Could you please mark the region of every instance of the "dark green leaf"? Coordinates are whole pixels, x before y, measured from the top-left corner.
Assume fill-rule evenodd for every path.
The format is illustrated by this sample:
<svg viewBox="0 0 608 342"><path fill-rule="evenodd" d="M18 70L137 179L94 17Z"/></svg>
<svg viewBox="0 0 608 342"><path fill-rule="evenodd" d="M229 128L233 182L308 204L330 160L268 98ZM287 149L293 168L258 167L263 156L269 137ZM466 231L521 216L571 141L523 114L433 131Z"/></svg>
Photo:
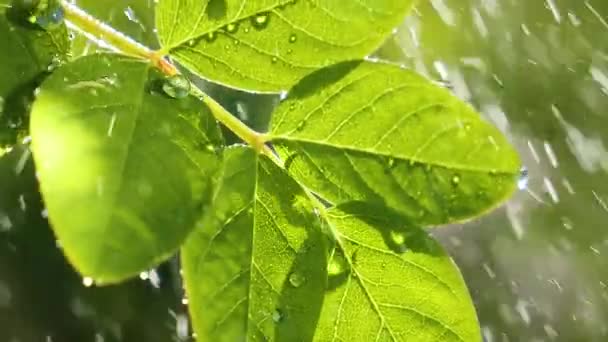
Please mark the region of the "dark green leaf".
<svg viewBox="0 0 608 342"><path fill-rule="evenodd" d="M28 21L28 12L25 8L14 6L12 0L0 0L0 46L3 50L0 54L0 105L0 146L14 143L21 131L27 128L27 115L34 91L44 74L65 58L69 48L69 42L64 24L45 30Z"/></svg>
<svg viewBox="0 0 608 342"><path fill-rule="evenodd" d="M51 223L67 257L81 273L101 283L115 282L153 266L173 254L200 218L201 212L210 202L220 164L220 155L215 151L221 140L216 122L200 101L191 97L175 100L158 91L164 78L146 62L116 55L92 55L77 60L59 68L44 82L33 106L31 123L32 147L41 185L41 189Z"/></svg>
<svg viewBox="0 0 608 342"><path fill-rule="evenodd" d="M361 58L374 51L403 19L406 13L412 8L414 0L349 0L337 1L269 0L248 1L244 0L200 0L196 1L164 0L157 5L156 20L160 40L165 52L202 77L233 87L266 92L275 92L289 88L301 78L316 69L341 61Z"/></svg>
<svg viewBox="0 0 608 342"><path fill-rule="evenodd" d="M250 148L237 147L226 150L223 183L215 199L214 209L206 218L204 224L191 235L183 249L182 256L184 275L194 329L200 341L236 341L245 340L306 341L312 338L320 310L326 278L325 272L326 250L323 236L319 228L319 217L315 215L309 200L299 185L280 169L264 157L258 157Z"/></svg>
<svg viewBox="0 0 608 342"><path fill-rule="evenodd" d="M373 209L359 203L350 203L331 210L328 215L329 225L336 234L337 246L328 267L330 287L325 298L315 337L316 341L413 341L420 342L451 341L472 342L481 340L476 314L468 292L457 268L438 243L417 228L404 226L403 221L397 217L389 215L377 208Z"/></svg>
<svg viewBox="0 0 608 342"><path fill-rule="evenodd" d="M393 65L367 62L346 62L317 72L306 78L290 91L288 98L280 104L273 117L270 138L290 173L308 187L335 204L355 200L385 205L398 211L412 221L422 225L436 225L471 218L491 209L510 196L515 187L520 165L517 154L502 134L449 92L412 72Z"/></svg>

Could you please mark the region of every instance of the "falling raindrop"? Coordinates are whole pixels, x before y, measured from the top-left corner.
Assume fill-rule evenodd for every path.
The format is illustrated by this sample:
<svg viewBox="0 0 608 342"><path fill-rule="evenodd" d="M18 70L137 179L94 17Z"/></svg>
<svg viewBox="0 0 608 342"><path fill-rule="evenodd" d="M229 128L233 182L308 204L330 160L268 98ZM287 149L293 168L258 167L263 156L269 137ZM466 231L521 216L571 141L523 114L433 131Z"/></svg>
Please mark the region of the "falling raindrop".
<svg viewBox="0 0 608 342"><path fill-rule="evenodd" d="M187 78L182 75L177 74L166 79L162 87L163 91L169 96L173 98L179 99L188 96L191 87L190 83Z"/></svg>
<svg viewBox="0 0 608 342"><path fill-rule="evenodd" d="M297 288L301 286L306 280L306 278L301 274L297 272L293 272L289 277L289 281L292 286Z"/></svg>
<svg viewBox="0 0 608 342"><path fill-rule="evenodd" d="M529 179L528 172L527 168L523 168L520 170L519 179L518 177L517 185L520 190L524 190L527 188Z"/></svg>

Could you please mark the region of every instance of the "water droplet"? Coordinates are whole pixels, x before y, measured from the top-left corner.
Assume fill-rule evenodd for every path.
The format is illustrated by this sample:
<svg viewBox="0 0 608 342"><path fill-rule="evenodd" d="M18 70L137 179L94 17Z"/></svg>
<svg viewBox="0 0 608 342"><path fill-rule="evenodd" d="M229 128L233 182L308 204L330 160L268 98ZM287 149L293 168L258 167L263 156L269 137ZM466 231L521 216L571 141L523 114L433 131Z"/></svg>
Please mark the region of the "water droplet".
<svg viewBox="0 0 608 342"><path fill-rule="evenodd" d="M60 3L57 1L36 1L31 3L36 5L31 7L30 13L28 19L29 23L35 24L44 29L47 30L55 27L62 23L65 15L64 10Z"/></svg>
<svg viewBox="0 0 608 342"><path fill-rule="evenodd" d="M252 25L257 28L260 29L264 28L268 25L269 19L269 15L267 14L261 14L252 18Z"/></svg>
<svg viewBox="0 0 608 342"><path fill-rule="evenodd" d="M388 168L393 168L395 165L395 159L393 158L388 158L387 162Z"/></svg>
<svg viewBox="0 0 608 342"><path fill-rule="evenodd" d="M166 79L162 87L163 91L169 96L173 98L179 99L188 96L191 86L189 81L182 75L177 74Z"/></svg>
<svg viewBox="0 0 608 342"><path fill-rule="evenodd" d="M461 179L459 175L454 175L452 178L452 183L455 187L456 186L460 183Z"/></svg>
<svg viewBox="0 0 608 342"><path fill-rule="evenodd" d="M283 318L283 314L281 310L277 309L273 312L272 317L273 321L276 323L277 323L281 322Z"/></svg>
<svg viewBox="0 0 608 342"><path fill-rule="evenodd" d="M301 121L296 127L297 132L298 131L302 131L304 128L306 124L306 122L305 121Z"/></svg>
<svg viewBox="0 0 608 342"><path fill-rule="evenodd" d="M237 32L238 28L238 23L231 23L227 25L226 24L225 30L229 33L233 33Z"/></svg>
<svg viewBox="0 0 608 342"><path fill-rule="evenodd" d="M190 47L194 47L196 44L197 43L195 39L192 39L188 41L188 46Z"/></svg>
<svg viewBox="0 0 608 342"><path fill-rule="evenodd" d="M336 276L341 274L345 272L347 269L346 261L344 257L340 254L334 254L329 263L327 267L327 271L329 276Z"/></svg>
<svg viewBox="0 0 608 342"><path fill-rule="evenodd" d="M217 37L217 34L214 32L209 32L204 36L206 41L210 42L214 42Z"/></svg>
<svg viewBox="0 0 608 342"><path fill-rule="evenodd" d="M288 49L287 52L287 54L289 54L293 53L293 50L292 49Z"/></svg>
<svg viewBox="0 0 608 342"><path fill-rule="evenodd" d="M297 272L293 272L289 277L289 281L292 286L298 288L296 287L300 287L306 280L306 278L301 274Z"/></svg>
<svg viewBox="0 0 608 342"><path fill-rule="evenodd" d="M53 56L53 57L51 60L51 61L47 67L47 71L51 72L53 71L63 63L62 59L58 56Z"/></svg>
<svg viewBox="0 0 608 342"><path fill-rule="evenodd" d="M390 232L390 237L391 241L394 245L394 247L398 252L402 253L406 251L407 250L406 243L406 236L404 232L398 231L394 230Z"/></svg>
<svg viewBox="0 0 608 342"><path fill-rule="evenodd" d="M290 43L295 43L297 40L297 36L295 34L291 34L293 35L290 35L289 40Z"/></svg>
<svg viewBox="0 0 608 342"><path fill-rule="evenodd" d="M523 190L527 188L529 179L528 172L527 168L523 167L520 171L519 177L517 183L518 188L521 190Z"/></svg>
<svg viewBox="0 0 608 342"><path fill-rule="evenodd" d="M278 57L274 56L271 60L272 64L274 64L278 62Z"/></svg>
<svg viewBox="0 0 608 342"><path fill-rule="evenodd" d="M84 277L82 281L83 285L86 287L90 287L94 284L94 280L92 278L88 277Z"/></svg>

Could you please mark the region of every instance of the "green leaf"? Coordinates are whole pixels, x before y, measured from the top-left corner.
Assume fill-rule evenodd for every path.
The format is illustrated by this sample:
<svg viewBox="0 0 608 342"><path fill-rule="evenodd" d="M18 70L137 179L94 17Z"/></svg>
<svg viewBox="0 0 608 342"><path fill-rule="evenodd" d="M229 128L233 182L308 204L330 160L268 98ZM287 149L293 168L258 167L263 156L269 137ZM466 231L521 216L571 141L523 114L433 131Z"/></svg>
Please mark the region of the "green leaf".
<svg viewBox="0 0 608 342"><path fill-rule="evenodd" d="M37 165L41 189L51 223L67 257L80 272L100 283L116 282L153 266L172 255L193 228L211 199L221 163L216 147L222 142L216 122L200 101L191 97L175 100L158 91L164 78L146 62L116 55L88 55L59 68L43 83L32 110L31 130L34 159Z"/></svg>
<svg viewBox="0 0 608 342"><path fill-rule="evenodd" d="M179 62L202 77L233 87L266 92L275 92L289 88L305 75L317 69L341 61L362 58L374 51L403 19L405 15L413 6L414 0L354 0L332 1L284 0L199 0L195 1L163 0L157 5L156 20L159 37L163 49Z"/></svg>
<svg viewBox="0 0 608 342"><path fill-rule="evenodd" d="M269 160L248 148L238 147L226 150L223 182L214 202L214 210L210 211L203 224L191 235L182 251L182 263L192 322L199 341L228 341L247 340L306 341L312 338L323 299L326 277L326 250L324 237L319 228L319 217L315 215L307 196L298 184Z"/></svg>
<svg viewBox="0 0 608 342"><path fill-rule="evenodd" d="M403 220L361 203L349 203L330 210L327 221L336 235L338 246L329 265L330 287L325 298L322 312L315 337L316 341L456 341L469 342L481 340L475 310L463 280L457 268L438 243L420 229L404 226Z"/></svg>
<svg viewBox="0 0 608 342"><path fill-rule="evenodd" d="M0 116L0 146L14 144L17 137L27 126L27 114L35 89L44 75L56 64L65 59L70 47L66 29L63 24L48 30L44 30L28 21L28 14L24 9L13 5L13 0L0 0L0 45L2 49L0 56Z"/></svg>
<svg viewBox="0 0 608 342"><path fill-rule="evenodd" d="M501 133L448 91L412 72L393 65L368 62L346 62L316 72L303 80L289 92L288 98L279 105L274 114L269 137L291 174L309 188L335 204L355 200L384 205L397 211L418 225L437 225L471 218L491 209L507 198L514 191L520 167L518 155Z"/></svg>

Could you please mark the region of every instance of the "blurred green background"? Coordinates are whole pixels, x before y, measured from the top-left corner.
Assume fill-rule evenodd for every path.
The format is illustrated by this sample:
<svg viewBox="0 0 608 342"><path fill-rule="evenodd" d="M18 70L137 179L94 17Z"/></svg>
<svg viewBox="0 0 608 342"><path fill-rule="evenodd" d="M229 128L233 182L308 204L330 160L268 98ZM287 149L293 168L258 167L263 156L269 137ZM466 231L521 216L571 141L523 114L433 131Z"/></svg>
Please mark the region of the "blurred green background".
<svg viewBox="0 0 608 342"><path fill-rule="evenodd" d="M529 172L528 184L502 208L476 221L435 231L462 270L474 298L485 341L608 341L608 202L608 0L422 0L416 10L377 53L376 57L408 66L452 88L455 94L467 101L504 132L517 147ZM23 148L16 148L0 160L0 342L100 341L187 341L191 339L177 260L173 260L124 284L105 288L87 287L66 262L46 222L29 153ZM153 0L78 0L80 6L148 45L156 46L153 29ZM248 94L201 82L203 87L243 120L262 131L279 96ZM77 33L73 41L75 57L97 49Z"/></svg>

